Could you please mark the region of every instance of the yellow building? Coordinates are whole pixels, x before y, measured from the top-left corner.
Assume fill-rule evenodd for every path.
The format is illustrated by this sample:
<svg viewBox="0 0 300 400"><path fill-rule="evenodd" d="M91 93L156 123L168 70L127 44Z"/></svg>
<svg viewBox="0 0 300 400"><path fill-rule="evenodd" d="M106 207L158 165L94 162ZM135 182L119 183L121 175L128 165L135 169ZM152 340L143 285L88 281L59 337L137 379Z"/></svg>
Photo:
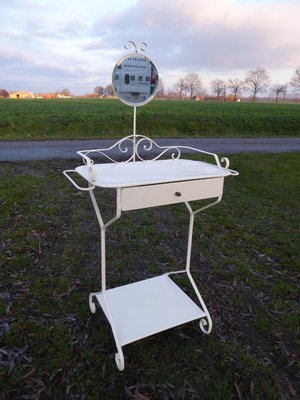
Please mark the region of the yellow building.
<svg viewBox="0 0 300 400"><path fill-rule="evenodd" d="M13 98L14 99L18 98L23 99L31 99L37 97L32 92L22 91L14 91L9 94L9 98Z"/></svg>

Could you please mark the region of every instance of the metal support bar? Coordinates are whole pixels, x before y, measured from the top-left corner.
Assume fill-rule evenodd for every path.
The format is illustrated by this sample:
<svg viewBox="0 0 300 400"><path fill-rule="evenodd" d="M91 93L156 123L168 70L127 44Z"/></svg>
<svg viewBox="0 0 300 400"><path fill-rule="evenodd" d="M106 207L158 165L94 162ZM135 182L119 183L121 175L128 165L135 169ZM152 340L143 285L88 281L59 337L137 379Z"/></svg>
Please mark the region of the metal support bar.
<svg viewBox="0 0 300 400"><path fill-rule="evenodd" d="M132 107L134 108L133 119L133 161L136 161L136 106Z"/></svg>
<svg viewBox="0 0 300 400"><path fill-rule="evenodd" d="M192 246L193 235L194 219L194 215L195 215L190 206L188 203L185 203L187 206L190 212L190 219L189 223L188 240L187 247L186 266L186 271L189 271L190 269L191 252Z"/></svg>
<svg viewBox="0 0 300 400"><path fill-rule="evenodd" d="M112 316L109 304L106 294L106 229L113 223L120 218L121 214L120 201L121 190L122 189L118 188L116 193L117 199L116 215L110 220L105 224L102 217L93 190L89 191L90 195L100 227L101 245L101 283L102 293L106 309L107 316L110 324L115 341L118 352L115 355L115 360L118 367L121 372L125 367L125 363L124 356L120 342L117 333ZM93 301L93 298L95 294L91 293L89 299L90 308L92 312L96 311L95 305Z"/></svg>
<svg viewBox="0 0 300 400"><path fill-rule="evenodd" d="M199 326L203 333L208 334L212 331L212 321L210 315L201 295L195 283L190 271L190 267L192 244L193 236L194 218L197 213L215 205L219 203L222 199L222 195L217 198L217 200L198 209L194 211L188 202L185 202L186 207L187 207L190 214L189 228L188 237L187 249L186 264L186 273L197 296L202 308L206 315L205 317L200 319Z"/></svg>
<svg viewBox="0 0 300 400"><path fill-rule="evenodd" d="M217 200L198 209L194 211L192 209L189 203L185 201L185 204L189 211L190 215L189 227L188 238L187 252L186 265L186 270L190 270L190 266L191 252L193 235L194 217L196 214L219 203L222 199L222 195L220 196L219 196Z"/></svg>
<svg viewBox="0 0 300 400"><path fill-rule="evenodd" d="M89 187L85 188L78 185L76 183L69 175L68 173L72 173L77 172L74 170L67 170L63 171L63 173L72 184L78 189L82 191L91 191L96 188L95 187L95 186L89 184Z"/></svg>
<svg viewBox="0 0 300 400"><path fill-rule="evenodd" d="M198 299L203 310L206 315L200 319L199 324L201 331L206 334L210 333L212 329L212 321L209 312L201 295L190 272L190 266L192 246L193 236L193 232L195 215L200 212L219 203L222 198L222 194L216 200L194 211L188 202L184 202L190 214L188 236L187 246L186 261L186 268L183 270L173 271L165 274L167 275L171 275L183 273L186 273L188 277Z"/></svg>
<svg viewBox="0 0 300 400"><path fill-rule="evenodd" d="M106 229L113 223L120 218L121 214L120 201L120 193L121 189L119 187L117 190L117 200L116 215L110 220L106 223L104 223L103 219L96 200L93 190L90 190L90 195L100 227L101 245L101 282L102 292L105 292L106 288Z"/></svg>

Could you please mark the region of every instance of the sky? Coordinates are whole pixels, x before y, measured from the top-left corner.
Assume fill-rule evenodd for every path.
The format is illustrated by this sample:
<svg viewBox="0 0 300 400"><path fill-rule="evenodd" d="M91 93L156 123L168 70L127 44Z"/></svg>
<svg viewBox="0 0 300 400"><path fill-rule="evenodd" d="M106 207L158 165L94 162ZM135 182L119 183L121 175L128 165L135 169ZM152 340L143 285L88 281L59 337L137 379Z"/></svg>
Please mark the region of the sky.
<svg viewBox="0 0 300 400"><path fill-rule="evenodd" d="M58 91L67 88L75 95L93 93L95 86L105 86L111 83L111 76L115 63L124 55L132 53L134 49L125 50L124 45L129 39L137 43L144 41L148 46L144 54L152 60L157 69L166 89L171 89L176 81L191 72L198 74L207 90L212 79L244 78L246 72L257 67L267 68L273 83L288 83L300 63L300 0L31 0L0 0L0 87L9 91L18 90L25 90L37 93Z"/></svg>

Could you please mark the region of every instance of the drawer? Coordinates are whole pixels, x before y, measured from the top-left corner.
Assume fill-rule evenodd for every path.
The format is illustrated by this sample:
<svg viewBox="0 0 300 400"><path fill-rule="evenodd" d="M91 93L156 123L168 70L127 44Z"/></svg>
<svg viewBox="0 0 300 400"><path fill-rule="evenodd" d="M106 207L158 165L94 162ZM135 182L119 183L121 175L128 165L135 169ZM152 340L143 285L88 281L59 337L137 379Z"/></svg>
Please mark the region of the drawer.
<svg viewBox="0 0 300 400"><path fill-rule="evenodd" d="M224 177L219 178L213 178L197 180L150 185L124 188L121 191L121 197L120 204L123 211L131 210L176 203L218 197L222 194Z"/></svg>

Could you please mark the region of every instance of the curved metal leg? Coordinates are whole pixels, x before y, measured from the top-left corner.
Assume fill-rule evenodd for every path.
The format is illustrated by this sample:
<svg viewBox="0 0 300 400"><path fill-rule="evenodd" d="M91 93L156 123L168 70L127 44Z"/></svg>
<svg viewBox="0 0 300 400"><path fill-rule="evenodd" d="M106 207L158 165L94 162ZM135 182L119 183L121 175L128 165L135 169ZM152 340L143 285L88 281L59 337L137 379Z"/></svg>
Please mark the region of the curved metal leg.
<svg viewBox="0 0 300 400"><path fill-rule="evenodd" d="M122 348L113 319L112 320L112 315L109 304L106 294L106 292L103 292L102 294L105 306L105 312L111 327L113 336L114 338L117 349L117 353L115 355L115 361L117 366L120 371L123 371L125 367L125 363L124 356Z"/></svg>
<svg viewBox="0 0 300 400"><path fill-rule="evenodd" d="M204 301L198 289L190 272L190 267L191 253L193 233L194 217L198 212L210 207L220 202L222 196L218 196L220 197L215 201L195 211L194 212L188 202L185 203L189 211L190 215L190 219L188 239L187 255L186 262L186 272L189 279L201 305L203 311L204 311L205 315L200 319L199 324L201 331L206 334L210 333L212 329L212 322L211 318Z"/></svg>
<svg viewBox="0 0 300 400"><path fill-rule="evenodd" d="M90 293L89 296L89 306L92 313L95 313L96 311L96 304L93 299L95 297L95 293Z"/></svg>
<svg viewBox="0 0 300 400"><path fill-rule="evenodd" d="M116 213L115 217L106 223L104 223L94 194L92 190L89 192L95 211L99 224L100 228L101 238L101 282L102 290L101 292L103 296L105 307L105 312L109 321L115 341L117 349L117 353L115 354L115 358L116 364L119 370L123 371L125 367L125 363L124 356L122 349L112 317L110 309L109 302L106 295L106 239L105 237L107 228L118 219L119 219L121 215L120 200L120 188L117 191L117 206ZM89 304L91 312L94 313L96 312L96 305L94 301L95 293L90 293L89 298Z"/></svg>
<svg viewBox="0 0 300 400"><path fill-rule="evenodd" d="M212 321L210 316L208 312L208 315L207 315L200 319L199 324L201 331L206 334L210 334L210 333L212 329Z"/></svg>
<svg viewBox="0 0 300 400"><path fill-rule="evenodd" d="M189 270L188 269L187 274L187 275L197 296L202 308L206 315L201 318L199 322L199 324L200 328L203 333L208 334L211 332L212 328L212 322L209 311L208 310L202 297L199 291Z"/></svg>
<svg viewBox="0 0 300 400"><path fill-rule="evenodd" d="M104 299L106 306L107 313L109 318L108 317L111 326L117 349L117 353L115 353L115 361L117 366L120 371L123 371L125 368L125 361L123 351L117 336L116 332L111 316L108 303L105 295L104 294ZM89 296L89 306L92 313L96 313L96 304L95 297L96 293L90 293Z"/></svg>
<svg viewBox="0 0 300 400"><path fill-rule="evenodd" d="M125 362L123 352L120 348L119 350L116 354L115 352L115 361L117 366L120 371L123 371L125 368Z"/></svg>

